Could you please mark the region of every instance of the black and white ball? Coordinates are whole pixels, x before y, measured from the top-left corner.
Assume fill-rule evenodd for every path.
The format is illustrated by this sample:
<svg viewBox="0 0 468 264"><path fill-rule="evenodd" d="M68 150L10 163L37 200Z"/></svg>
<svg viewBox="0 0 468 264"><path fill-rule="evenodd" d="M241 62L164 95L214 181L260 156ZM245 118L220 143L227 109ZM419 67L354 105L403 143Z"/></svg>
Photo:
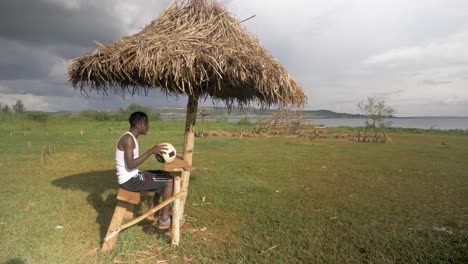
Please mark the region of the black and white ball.
<svg viewBox="0 0 468 264"><path fill-rule="evenodd" d="M164 146L168 149L163 151L167 152L164 154L156 154L156 159L161 163L168 163L173 161L176 157L176 150L174 146L172 144L168 143L161 143L161 145L166 145Z"/></svg>

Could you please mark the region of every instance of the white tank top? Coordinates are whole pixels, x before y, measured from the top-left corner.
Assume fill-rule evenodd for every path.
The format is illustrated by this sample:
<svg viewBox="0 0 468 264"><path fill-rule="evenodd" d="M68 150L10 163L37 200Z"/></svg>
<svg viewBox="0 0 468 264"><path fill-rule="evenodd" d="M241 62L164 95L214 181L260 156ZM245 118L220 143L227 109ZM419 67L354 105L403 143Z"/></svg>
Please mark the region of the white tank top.
<svg viewBox="0 0 468 264"><path fill-rule="evenodd" d="M124 135L129 134L133 137L135 145L135 147L133 151L134 159L138 158L139 156L139 147L138 142L134 136L131 132L127 132L121 136L117 142L116 146L115 155L116 165L117 175L117 179L119 184L122 184L126 182L134 176L138 174L138 168L131 170L126 166L124 156L124 151L119 150L117 146L119 141Z"/></svg>

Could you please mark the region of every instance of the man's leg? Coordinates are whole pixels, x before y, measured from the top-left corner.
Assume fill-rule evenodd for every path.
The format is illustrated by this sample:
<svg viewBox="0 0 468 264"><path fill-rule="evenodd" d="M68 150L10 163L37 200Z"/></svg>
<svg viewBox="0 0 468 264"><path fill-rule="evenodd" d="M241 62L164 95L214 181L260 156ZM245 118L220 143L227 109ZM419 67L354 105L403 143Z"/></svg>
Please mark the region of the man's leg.
<svg viewBox="0 0 468 264"><path fill-rule="evenodd" d="M154 191L155 193L153 197L153 207L158 205L161 194L162 194L164 201L172 196L173 186L173 179L170 173L163 171L157 170L159 171L140 171L139 174L134 177L126 183L120 186L126 185L130 185L132 191ZM161 210L160 216L166 221L169 217L169 206L164 206Z"/></svg>
<svg viewBox="0 0 468 264"><path fill-rule="evenodd" d="M158 206L160 201L161 194L157 192L155 192L152 200L152 208Z"/></svg>
<svg viewBox="0 0 468 264"><path fill-rule="evenodd" d="M155 195L153 199L154 206L159 203L159 198L162 192L163 200L169 199L173 194L173 177L169 173L162 171L145 171L144 173L147 175L151 175L152 182L154 187ZM160 218L160 222L168 222L170 217L169 208L169 204L161 209ZM155 196L159 194L159 197Z"/></svg>
<svg viewBox="0 0 468 264"><path fill-rule="evenodd" d="M153 208L159 205L161 194L159 192L155 192L153 197L152 200L151 208ZM160 214L159 213L159 212L154 213L154 214L147 217L148 220L153 221L158 219Z"/></svg>
<svg viewBox="0 0 468 264"><path fill-rule="evenodd" d="M163 200L170 199L168 198L172 197L173 191L173 179L171 178L167 178L165 187L163 193ZM169 217L169 204L161 209L161 220L166 222Z"/></svg>

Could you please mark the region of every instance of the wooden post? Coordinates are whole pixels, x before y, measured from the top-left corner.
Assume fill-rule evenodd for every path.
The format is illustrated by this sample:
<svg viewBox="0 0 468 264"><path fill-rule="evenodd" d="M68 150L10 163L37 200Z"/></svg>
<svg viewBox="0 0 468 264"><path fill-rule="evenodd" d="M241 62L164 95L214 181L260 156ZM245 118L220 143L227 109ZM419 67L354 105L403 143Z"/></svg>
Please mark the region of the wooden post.
<svg viewBox="0 0 468 264"><path fill-rule="evenodd" d="M187 107L186 122L185 128L184 151L183 155L184 161L191 165L192 165L192 160L194 148L195 132L196 116L197 118L198 101L199 95L189 96ZM181 177L181 192L187 192L188 196L188 188L190 176L190 171L183 171ZM186 196L182 197L181 212L182 217L184 212L184 207Z"/></svg>
<svg viewBox="0 0 468 264"><path fill-rule="evenodd" d="M184 142L184 150L183 155L184 161L191 165L192 165L192 158L194 149L195 129L196 119L198 107L198 101L199 95L189 95L188 99L186 117L185 131ZM180 200L180 206L178 212L172 212L182 218L184 214L184 207L186 198L188 194L188 188L190 176L190 171L183 171L181 174L181 191L186 193L186 195L176 201ZM179 221L175 221L173 216L172 241L172 245L178 245L180 238L180 228Z"/></svg>

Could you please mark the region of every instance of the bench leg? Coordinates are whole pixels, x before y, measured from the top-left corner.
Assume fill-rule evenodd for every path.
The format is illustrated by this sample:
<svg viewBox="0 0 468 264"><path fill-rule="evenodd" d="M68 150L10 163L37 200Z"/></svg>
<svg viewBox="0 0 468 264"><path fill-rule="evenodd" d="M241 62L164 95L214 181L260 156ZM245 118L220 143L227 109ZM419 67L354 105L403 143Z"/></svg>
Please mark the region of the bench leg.
<svg viewBox="0 0 468 264"><path fill-rule="evenodd" d="M172 217L172 226L171 243L174 247L175 246L179 245L180 237L180 219L182 219L181 210L181 198L179 198L174 201L172 209L173 214ZM178 194L181 190L181 177L177 175L174 179L173 195L174 195Z"/></svg>
<svg viewBox="0 0 468 264"><path fill-rule="evenodd" d="M122 201L118 200L117 203L112 219L107 232L106 237L114 230L119 228L126 214L128 206L129 203ZM107 241L104 241L101 250L103 252L110 250L113 248L116 242L118 235L117 235Z"/></svg>
<svg viewBox="0 0 468 264"><path fill-rule="evenodd" d="M130 203L127 203L126 205L127 207L126 212L124 218L124 219L128 220L133 219L134 213L133 208L134 210L134 205Z"/></svg>

